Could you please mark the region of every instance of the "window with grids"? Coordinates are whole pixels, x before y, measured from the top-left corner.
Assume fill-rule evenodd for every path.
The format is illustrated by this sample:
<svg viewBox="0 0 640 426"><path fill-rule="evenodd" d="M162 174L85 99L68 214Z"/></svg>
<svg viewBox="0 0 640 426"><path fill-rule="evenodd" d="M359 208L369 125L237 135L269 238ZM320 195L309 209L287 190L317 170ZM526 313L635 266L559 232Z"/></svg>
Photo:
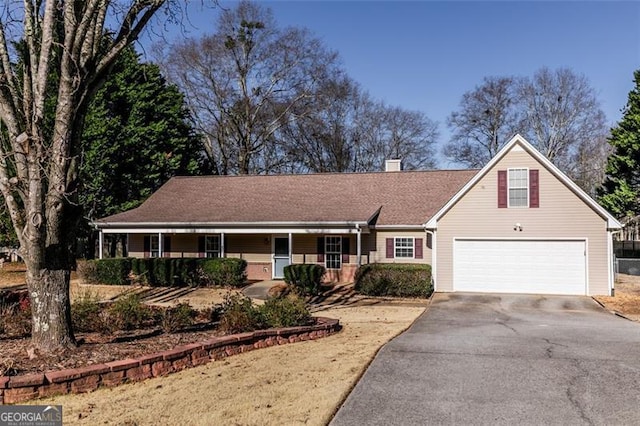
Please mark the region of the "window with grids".
<svg viewBox="0 0 640 426"><path fill-rule="evenodd" d="M395 237L395 258L414 258L414 237Z"/></svg>
<svg viewBox="0 0 640 426"><path fill-rule="evenodd" d="M529 201L529 173L528 169L508 169L509 207L528 207Z"/></svg>
<svg viewBox="0 0 640 426"><path fill-rule="evenodd" d="M157 235L151 235L150 238L150 257L159 257L159 236Z"/></svg>
<svg viewBox="0 0 640 426"><path fill-rule="evenodd" d="M216 258L220 257L220 236L216 235L205 236L205 256L208 258Z"/></svg>
<svg viewBox="0 0 640 426"><path fill-rule="evenodd" d="M340 269L341 267L342 244L342 240L341 236L325 236L325 267L328 269Z"/></svg>

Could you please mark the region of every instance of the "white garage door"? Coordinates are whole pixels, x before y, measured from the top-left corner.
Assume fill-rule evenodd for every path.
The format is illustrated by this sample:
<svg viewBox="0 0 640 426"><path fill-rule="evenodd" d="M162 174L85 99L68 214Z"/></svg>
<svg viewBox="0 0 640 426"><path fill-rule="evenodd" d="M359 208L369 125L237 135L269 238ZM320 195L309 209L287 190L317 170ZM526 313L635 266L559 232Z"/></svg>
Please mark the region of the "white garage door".
<svg viewBox="0 0 640 426"><path fill-rule="evenodd" d="M527 240L471 240L457 239L454 243L454 291L519 293L560 294L586 295L586 241L549 241Z"/></svg>

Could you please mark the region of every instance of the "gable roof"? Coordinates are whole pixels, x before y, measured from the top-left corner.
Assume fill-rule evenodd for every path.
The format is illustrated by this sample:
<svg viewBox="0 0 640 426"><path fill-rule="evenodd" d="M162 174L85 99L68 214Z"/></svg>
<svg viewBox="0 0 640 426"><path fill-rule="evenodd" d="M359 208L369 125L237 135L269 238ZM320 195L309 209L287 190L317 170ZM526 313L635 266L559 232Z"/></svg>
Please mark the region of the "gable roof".
<svg viewBox="0 0 640 426"><path fill-rule="evenodd" d="M444 215L479 181L510 151L517 145L521 147L535 159L595 212L607 221L607 229L618 229L622 228L620 222L594 200L549 160L520 135L516 134L473 178L469 181L437 212L423 225L428 229L437 229L437 221Z"/></svg>
<svg viewBox="0 0 640 426"><path fill-rule="evenodd" d="M408 225L420 227L458 191L478 170L437 170L363 173L337 173L293 175L177 177L171 179L137 208L95 221L97 227L136 225L145 226L168 225L277 225L330 224L374 224L379 227Z"/></svg>

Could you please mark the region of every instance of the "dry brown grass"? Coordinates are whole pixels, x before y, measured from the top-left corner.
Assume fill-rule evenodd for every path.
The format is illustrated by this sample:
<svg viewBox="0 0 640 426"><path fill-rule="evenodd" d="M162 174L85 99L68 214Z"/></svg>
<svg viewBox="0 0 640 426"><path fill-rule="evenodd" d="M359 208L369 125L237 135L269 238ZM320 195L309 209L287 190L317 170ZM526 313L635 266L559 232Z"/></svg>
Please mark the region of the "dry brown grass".
<svg viewBox="0 0 640 426"><path fill-rule="evenodd" d="M25 276L26 268L24 263L18 262L14 262L10 263L4 263L3 267L0 270L0 289L4 287L11 287L25 283Z"/></svg>
<svg viewBox="0 0 640 426"><path fill-rule="evenodd" d="M596 300L605 305L607 309L618 312L635 321L640 321L640 276L635 276L623 274L619 274L615 286L615 296L611 297L607 296L595 296Z"/></svg>
<svg viewBox="0 0 640 426"><path fill-rule="evenodd" d="M322 339L269 348L242 354L165 377L111 389L102 389L85 395L67 395L40 401L39 404L63 404L65 424L209 425L220 424L262 425L267 424L301 424L322 425L327 423L380 347L386 342L404 330L424 311L424 307L386 306L336 307L322 312L323 315L340 319L345 329L338 334Z"/></svg>

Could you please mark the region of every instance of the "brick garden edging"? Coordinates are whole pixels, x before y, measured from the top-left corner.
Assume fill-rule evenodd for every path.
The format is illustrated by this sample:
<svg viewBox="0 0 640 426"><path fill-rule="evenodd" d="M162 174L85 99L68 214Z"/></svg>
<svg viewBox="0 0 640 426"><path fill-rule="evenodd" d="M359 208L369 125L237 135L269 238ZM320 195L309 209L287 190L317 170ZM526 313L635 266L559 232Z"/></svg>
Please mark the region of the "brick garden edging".
<svg viewBox="0 0 640 426"><path fill-rule="evenodd" d="M120 360L78 368L19 376L0 376L0 404L13 404L37 398L62 394L90 392L100 387L112 387L124 383L141 381L149 378L162 376L237 354L260 348L320 338L337 332L340 328L339 320L316 316L316 324L307 326L271 329L214 338L201 342L177 347L173 349L146 355L139 358Z"/></svg>

